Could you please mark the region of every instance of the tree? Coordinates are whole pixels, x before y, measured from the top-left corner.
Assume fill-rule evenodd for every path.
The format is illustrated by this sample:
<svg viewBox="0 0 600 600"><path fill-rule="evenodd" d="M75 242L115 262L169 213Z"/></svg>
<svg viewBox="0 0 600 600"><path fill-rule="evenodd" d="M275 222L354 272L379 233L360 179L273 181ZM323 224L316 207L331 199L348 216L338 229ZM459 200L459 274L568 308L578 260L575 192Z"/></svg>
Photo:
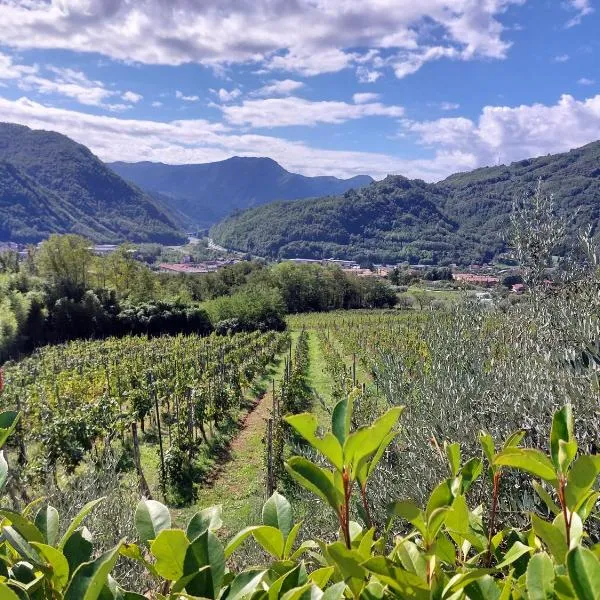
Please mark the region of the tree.
<svg viewBox="0 0 600 600"><path fill-rule="evenodd" d="M70 288L85 288L88 283L89 269L92 263L93 255L91 248L92 242L80 236L71 234L63 235L52 234L50 238L42 243L37 256L37 263L40 274L48 279L53 284Z"/></svg>
<svg viewBox="0 0 600 600"><path fill-rule="evenodd" d="M542 190L541 178L533 195L524 197L519 201L514 202L511 217L511 235L510 242L517 260L520 266L523 279L528 286L534 290L546 279L546 270L552 266L552 257L557 253L558 249L565 240L567 229L566 220L557 215L553 196L544 194Z"/></svg>

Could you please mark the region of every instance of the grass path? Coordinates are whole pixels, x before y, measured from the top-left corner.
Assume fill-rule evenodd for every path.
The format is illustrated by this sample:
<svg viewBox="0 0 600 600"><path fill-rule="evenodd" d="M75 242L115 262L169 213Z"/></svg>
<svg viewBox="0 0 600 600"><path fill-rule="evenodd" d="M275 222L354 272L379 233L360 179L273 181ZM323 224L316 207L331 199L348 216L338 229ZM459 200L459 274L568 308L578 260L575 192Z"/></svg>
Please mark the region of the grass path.
<svg viewBox="0 0 600 600"><path fill-rule="evenodd" d="M288 352L283 352L278 361L269 371L246 395L249 400L257 399L245 416L238 432L230 444L225 455L215 467L211 480L198 490L196 505L182 509L171 509L177 525L184 526L196 511L214 505L222 504L224 528L222 532L226 536L241 529L251 523L258 522L265 494L265 463L264 440L266 432L266 423L271 414L273 400L271 384L273 377L277 382L282 378L285 365L283 358ZM298 337L292 334L292 343Z"/></svg>
<svg viewBox="0 0 600 600"><path fill-rule="evenodd" d="M172 509L175 524L183 527L197 510L218 504L222 504L224 527L222 532L226 537L246 526L260 521L260 511L264 502L265 488L264 440L266 431L266 422L271 414L273 400L271 382L274 377L278 390L285 366L285 351L278 362L247 396L260 397L245 416L239 431L231 443L224 458L215 468L211 482L199 488L197 501L194 506L178 509ZM331 399L331 386L317 333L309 330L308 340L309 350L309 363L308 374L309 384L318 396L326 403ZM323 405L317 400L312 408L320 422L328 426L331 417ZM292 344L296 344L300 330L290 330Z"/></svg>
<svg viewBox="0 0 600 600"><path fill-rule="evenodd" d="M271 416L272 402L272 394L269 390L257 403L245 419L240 432L230 445L228 460L219 467L211 484L205 486L199 490L197 506L203 508L217 504L223 504L223 518L226 530L224 533L231 533L248 524L258 514L264 500L265 483L264 478L264 439L267 419Z"/></svg>

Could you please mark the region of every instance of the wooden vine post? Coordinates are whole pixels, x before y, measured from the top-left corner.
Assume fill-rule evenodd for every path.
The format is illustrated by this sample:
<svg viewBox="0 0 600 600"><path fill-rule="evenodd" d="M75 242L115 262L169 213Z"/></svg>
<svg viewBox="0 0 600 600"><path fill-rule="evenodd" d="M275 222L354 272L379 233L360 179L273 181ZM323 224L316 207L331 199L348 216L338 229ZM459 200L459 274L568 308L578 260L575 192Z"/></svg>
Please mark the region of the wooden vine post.
<svg viewBox="0 0 600 600"><path fill-rule="evenodd" d="M270 498L274 491L275 486L274 482L273 461L273 419L269 418L267 422L267 485L266 494L267 498Z"/></svg>
<svg viewBox="0 0 600 600"><path fill-rule="evenodd" d="M136 469L139 478L140 490L141 495L146 497L148 499L152 499L152 496L143 472L141 463L137 430L137 423L134 419L131 424L132 437L133 443L133 456Z"/></svg>
<svg viewBox="0 0 600 600"><path fill-rule="evenodd" d="M163 496L165 495L166 485L166 477L164 455L161 426L159 404L155 388L153 384L153 377L151 372L148 372L148 382L153 394L155 407L158 434L161 468L161 489Z"/></svg>

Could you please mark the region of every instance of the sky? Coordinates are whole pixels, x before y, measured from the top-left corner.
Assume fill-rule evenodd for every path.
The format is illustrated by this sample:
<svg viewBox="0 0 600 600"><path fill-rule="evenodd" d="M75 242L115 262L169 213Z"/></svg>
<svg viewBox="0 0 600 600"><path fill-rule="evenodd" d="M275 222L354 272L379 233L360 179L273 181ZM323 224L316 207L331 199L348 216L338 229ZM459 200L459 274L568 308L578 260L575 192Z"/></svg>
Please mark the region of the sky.
<svg viewBox="0 0 600 600"><path fill-rule="evenodd" d="M103 160L154 161L174 164L211 162L234 156L269 156L294 173L346 177L367 173L378 179L394 173L435 182L452 173L567 150L600 139L600 0L0 0L0 120L60 132L87 146Z"/></svg>

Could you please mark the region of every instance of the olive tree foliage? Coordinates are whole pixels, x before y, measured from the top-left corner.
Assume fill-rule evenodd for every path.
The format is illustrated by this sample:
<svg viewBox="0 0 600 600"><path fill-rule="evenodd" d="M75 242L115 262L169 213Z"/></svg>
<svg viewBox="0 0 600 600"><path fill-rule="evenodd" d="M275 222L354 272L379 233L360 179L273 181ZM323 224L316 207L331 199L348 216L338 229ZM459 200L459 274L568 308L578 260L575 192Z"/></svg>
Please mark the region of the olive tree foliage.
<svg viewBox="0 0 600 600"><path fill-rule="evenodd" d="M583 235L585 260L575 265L564 264L558 281L551 286L543 285L555 246L564 242L564 222L554 216L551 197L543 195L539 184L535 195L513 214L513 236L515 252L522 262L520 267L531 291L518 304L490 308L466 301L446 312L429 315L418 324L402 328L390 336L394 341L379 350L376 362L377 379L390 404L406 405L403 433L385 457L377 474L380 484L372 486L378 495L376 504L381 512L391 496L426 498L447 468L441 448L446 440L459 442L462 450L471 455L477 452L479 431L489 431L495 439L505 439L512 430L527 430L527 445L540 448L548 437L552 414L567 401L573 404L582 448L589 453L595 451L600 423L598 404L600 400L600 310L598 252L589 235ZM510 518L511 512L530 510L538 501L531 487L516 476L502 488L504 517ZM485 505L486 489L475 490Z"/></svg>
<svg viewBox="0 0 600 600"><path fill-rule="evenodd" d="M525 195L514 200L510 220L509 243L520 267L522 278L529 287L534 290L538 289L547 277L547 270L553 266L553 258L565 241L567 230L567 220L557 214L553 195L544 193L541 179L539 179L533 195Z"/></svg>

